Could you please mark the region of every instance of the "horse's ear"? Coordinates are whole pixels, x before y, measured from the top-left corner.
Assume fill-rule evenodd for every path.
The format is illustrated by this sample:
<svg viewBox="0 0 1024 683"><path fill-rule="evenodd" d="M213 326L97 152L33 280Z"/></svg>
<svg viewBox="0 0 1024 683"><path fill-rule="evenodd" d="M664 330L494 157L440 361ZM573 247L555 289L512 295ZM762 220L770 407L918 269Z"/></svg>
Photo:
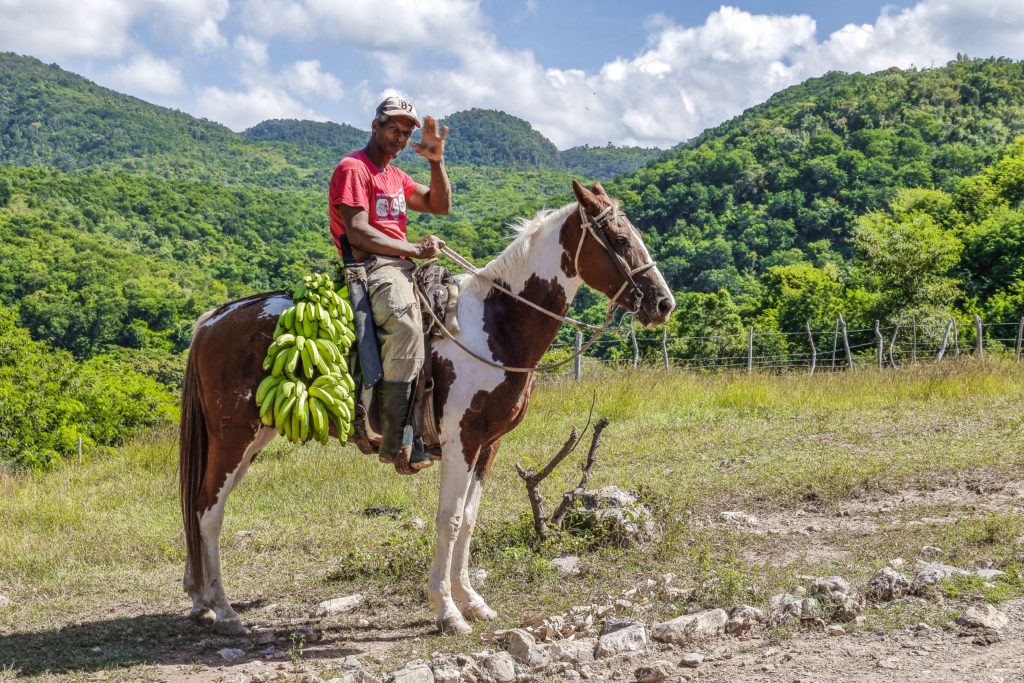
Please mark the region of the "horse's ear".
<svg viewBox="0 0 1024 683"><path fill-rule="evenodd" d="M604 189L600 182L595 181L591 189L594 194L606 197L609 197L607 193Z"/></svg>
<svg viewBox="0 0 1024 683"><path fill-rule="evenodd" d="M603 208L602 204L592 192L583 187L574 179L572 181L572 189L578 203L588 212L592 214L598 214Z"/></svg>

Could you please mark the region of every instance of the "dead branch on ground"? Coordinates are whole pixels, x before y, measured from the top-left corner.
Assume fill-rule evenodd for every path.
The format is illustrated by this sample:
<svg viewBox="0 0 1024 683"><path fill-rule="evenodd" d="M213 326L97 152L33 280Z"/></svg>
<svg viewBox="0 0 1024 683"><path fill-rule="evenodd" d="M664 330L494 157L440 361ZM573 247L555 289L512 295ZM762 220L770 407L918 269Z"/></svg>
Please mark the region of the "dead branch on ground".
<svg viewBox="0 0 1024 683"><path fill-rule="evenodd" d="M535 529L540 540L544 542L550 532L561 529L565 517L575 502L585 491L595 464L602 431L610 422L609 418L603 417L594 424L592 441L587 458L582 467L582 477L580 483L570 491L563 493L561 502L550 517L544 515L544 501L539 489L540 484L578 445L582 438L574 426L568 438L560 450L547 465L538 471L528 471L520 465L515 466L519 475L525 483L533 515ZM586 426L589 426L593 411L593 402Z"/></svg>

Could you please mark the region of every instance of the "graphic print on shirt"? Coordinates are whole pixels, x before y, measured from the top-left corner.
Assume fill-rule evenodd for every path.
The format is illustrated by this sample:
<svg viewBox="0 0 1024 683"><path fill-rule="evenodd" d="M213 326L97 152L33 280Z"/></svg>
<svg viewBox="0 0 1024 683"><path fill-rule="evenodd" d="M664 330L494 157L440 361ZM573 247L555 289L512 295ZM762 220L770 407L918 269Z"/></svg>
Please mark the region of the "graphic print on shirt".
<svg viewBox="0 0 1024 683"><path fill-rule="evenodd" d="M385 220L390 217L393 220L406 213L406 201L404 192L400 191L391 195L387 195L382 193L376 193L375 206L375 212L377 220Z"/></svg>

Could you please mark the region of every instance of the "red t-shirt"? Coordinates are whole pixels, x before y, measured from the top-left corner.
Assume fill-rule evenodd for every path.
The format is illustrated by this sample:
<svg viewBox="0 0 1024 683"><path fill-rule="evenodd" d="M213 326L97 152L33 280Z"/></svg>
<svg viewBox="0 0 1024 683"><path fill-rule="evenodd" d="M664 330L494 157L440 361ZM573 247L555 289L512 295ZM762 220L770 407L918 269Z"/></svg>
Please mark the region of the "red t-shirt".
<svg viewBox="0 0 1024 683"><path fill-rule="evenodd" d="M379 169L361 150L344 157L334 171L329 187L330 227L332 237L340 253L339 235L346 233L344 224L334 207L340 203L365 209L368 213L369 224L389 236L401 240L406 240L406 200L416 189L417 183L404 171L389 164L385 169Z"/></svg>

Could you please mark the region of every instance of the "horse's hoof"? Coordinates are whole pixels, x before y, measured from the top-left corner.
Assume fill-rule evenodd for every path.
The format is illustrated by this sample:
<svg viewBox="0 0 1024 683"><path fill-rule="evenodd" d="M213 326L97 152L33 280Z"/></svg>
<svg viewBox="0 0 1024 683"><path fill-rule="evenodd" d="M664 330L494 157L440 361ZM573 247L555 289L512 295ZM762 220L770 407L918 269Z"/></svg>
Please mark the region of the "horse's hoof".
<svg viewBox="0 0 1024 683"><path fill-rule="evenodd" d="M461 608L462 615L468 619L481 620L490 620L494 619L498 616L497 612L489 607L484 603L474 605L466 605Z"/></svg>
<svg viewBox="0 0 1024 683"><path fill-rule="evenodd" d="M442 634L448 634L465 635L471 633L473 629L460 615L452 615L436 621L436 625Z"/></svg>
<svg viewBox="0 0 1024 683"><path fill-rule="evenodd" d="M247 630L241 621L241 618L234 618L217 621L214 627L215 631L222 635L241 635L246 634Z"/></svg>
<svg viewBox="0 0 1024 683"><path fill-rule="evenodd" d="M210 626L214 624L216 620L216 613L211 609L203 607L194 607L189 614L189 619L196 623L207 626Z"/></svg>

